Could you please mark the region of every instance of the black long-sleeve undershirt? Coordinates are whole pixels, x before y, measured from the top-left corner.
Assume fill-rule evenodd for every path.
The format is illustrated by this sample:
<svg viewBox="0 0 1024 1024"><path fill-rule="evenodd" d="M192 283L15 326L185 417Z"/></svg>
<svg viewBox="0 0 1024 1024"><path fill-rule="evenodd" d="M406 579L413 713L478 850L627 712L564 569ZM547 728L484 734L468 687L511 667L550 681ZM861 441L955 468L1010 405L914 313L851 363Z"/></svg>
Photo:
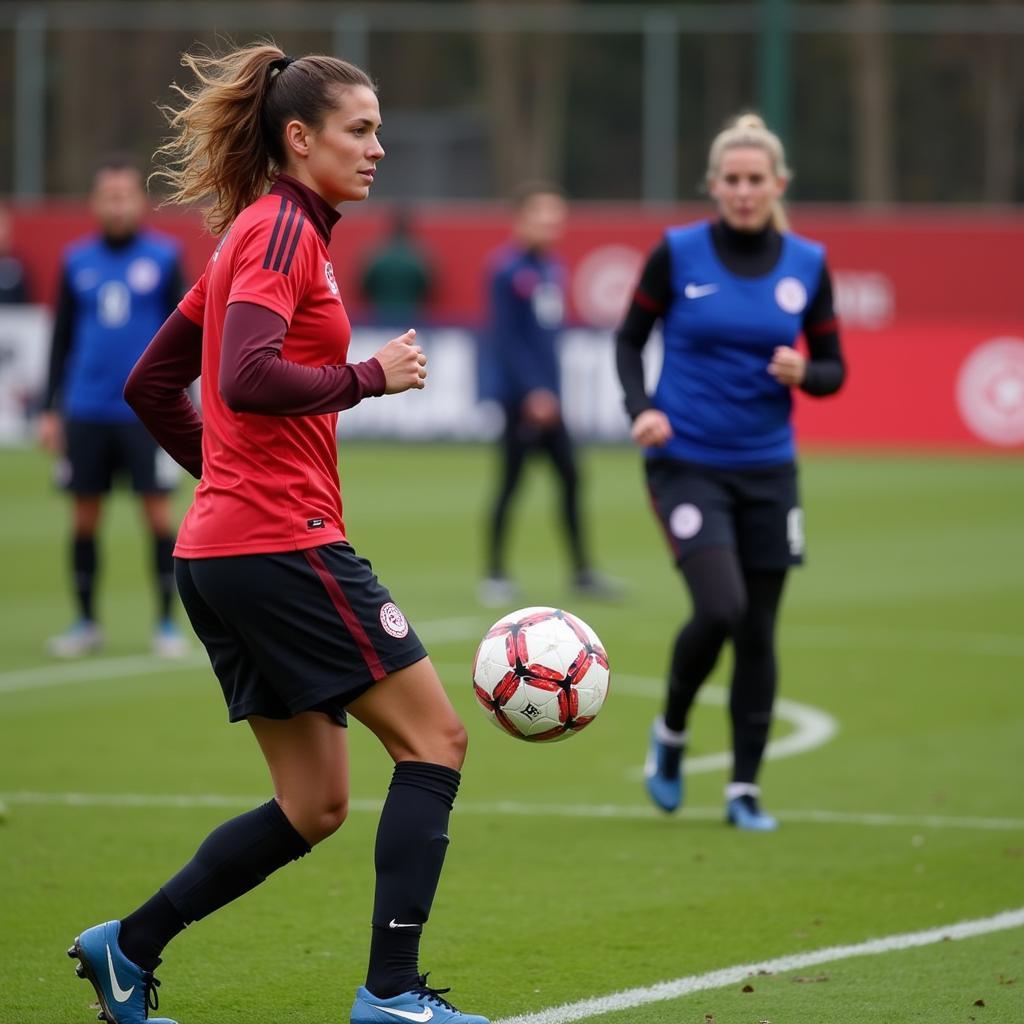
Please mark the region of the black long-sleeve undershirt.
<svg viewBox="0 0 1024 1024"><path fill-rule="evenodd" d="M616 336L616 362L628 414L632 419L653 405L645 389L642 351L656 322L665 314L675 297L672 282L671 254L667 242L663 240L654 250L646 263L629 308ZM827 265L823 265L818 289L804 312L802 327L808 346L809 357L801 390L815 397L830 395L839 390L846 376L833 300L832 281ZM712 225L711 233L716 255L730 272L743 277L761 276L771 271L781 255L783 236L772 227L756 233L737 232L720 221Z"/></svg>

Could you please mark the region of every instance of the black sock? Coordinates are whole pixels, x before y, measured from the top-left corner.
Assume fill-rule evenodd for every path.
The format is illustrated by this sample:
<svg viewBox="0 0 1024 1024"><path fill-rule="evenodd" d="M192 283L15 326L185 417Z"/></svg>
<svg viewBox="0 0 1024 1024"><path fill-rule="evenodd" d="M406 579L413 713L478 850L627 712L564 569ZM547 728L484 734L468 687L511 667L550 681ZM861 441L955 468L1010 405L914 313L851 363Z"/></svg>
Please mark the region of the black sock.
<svg viewBox="0 0 1024 1024"><path fill-rule="evenodd" d="M80 618L89 621L94 621L94 613L93 596L98 564L97 546L95 537L74 537L72 547L72 563L74 587L78 603Z"/></svg>
<svg viewBox="0 0 1024 1024"><path fill-rule="evenodd" d="M174 536L154 536L154 565L157 587L159 618L162 622L170 617L175 584L174 579L173 551L175 542Z"/></svg>
<svg viewBox="0 0 1024 1024"><path fill-rule="evenodd" d="M148 901L121 921L118 943L125 955L144 970L152 972L160 962L160 954L168 942L187 926L181 915L163 892L159 890Z"/></svg>
<svg viewBox="0 0 1024 1024"><path fill-rule="evenodd" d="M439 880L448 843L448 819L460 781L460 772L445 766L418 762L397 763L378 827L375 850L376 884L370 956L366 986L377 998L390 998L419 984L418 952L422 926L427 920Z"/></svg>
<svg viewBox="0 0 1024 1024"><path fill-rule="evenodd" d="M219 825L201 844L190 862L161 888L160 892L122 922L121 944L125 954L145 968L146 964L132 955L124 945L126 940L134 952L152 962L170 940L188 924L201 919L260 884L274 871L309 852L310 846L291 824L275 800ZM168 906L176 912L172 917Z"/></svg>

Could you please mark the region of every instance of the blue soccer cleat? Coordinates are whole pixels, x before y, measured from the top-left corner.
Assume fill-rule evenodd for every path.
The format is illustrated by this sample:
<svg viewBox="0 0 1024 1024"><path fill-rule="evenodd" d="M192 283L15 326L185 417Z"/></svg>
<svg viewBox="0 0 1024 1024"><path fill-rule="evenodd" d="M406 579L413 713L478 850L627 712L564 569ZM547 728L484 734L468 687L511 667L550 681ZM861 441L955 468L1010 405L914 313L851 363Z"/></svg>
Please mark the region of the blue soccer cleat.
<svg viewBox="0 0 1024 1024"><path fill-rule="evenodd" d="M95 989L101 1009L99 1019L115 1024L140 1024L148 1019L150 1024L176 1024L168 1018L148 1018L148 1011L158 1007L157 988L159 984L151 972L145 971L126 957L121 951L118 941L120 921L110 921L88 929L79 936L68 950L68 956L79 961L76 967L78 976L89 981Z"/></svg>
<svg viewBox="0 0 1024 1024"><path fill-rule="evenodd" d="M727 801L726 814L726 822L740 829L763 832L776 830L778 826L776 819L762 810L759 805L758 798L755 794L747 793L732 798Z"/></svg>
<svg viewBox="0 0 1024 1024"><path fill-rule="evenodd" d="M652 726L648 751L644 767L645 786L651 799L661 810L671 813L682 804L684 791L681 763L685 747L685 734L669 731L661 718L656 718Z"/></svg>
<svg viewBox="0 0 1024 1024"><path fill-rule="evenodd" d="M449 989L433 989L426 985L427 974L419 978L420 984L409 991L387 999L378 999L362 985L357 991L350 1018L350 1024L395 1024L399 1022L411 1022L419 1024L489 1024L488 1019L478 1015L462 1013L442 997Z"/></svg>

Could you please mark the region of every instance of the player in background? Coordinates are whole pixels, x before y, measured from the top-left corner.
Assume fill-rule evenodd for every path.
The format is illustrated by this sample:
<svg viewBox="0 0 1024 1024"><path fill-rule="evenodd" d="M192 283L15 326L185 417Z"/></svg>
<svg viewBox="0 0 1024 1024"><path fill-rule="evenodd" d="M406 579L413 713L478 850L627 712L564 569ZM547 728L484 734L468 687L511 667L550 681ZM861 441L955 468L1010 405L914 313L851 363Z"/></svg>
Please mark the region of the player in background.
<svg viewBox="0 0 1024 1024"><path fill-rule="evenodd" d="M706 182L717 207L717 219L669 229L648 260L616 341L617 364L635 442L644 449L651 499L692 599L692 615L674 639L664 713L654 721L645 769L647 792L661 810L674 811L684 799L681 763L687 739L687 718L698 690L712 670L726 640L732 640L734 660L730 697L734 758L732 778L726 788L727 821L742 829L774 830L777 821L761 809L757 779L769 733L777 684L775 624L788 568L803 561L804 537L791 418L793 389L820 397L836 393L846 376L823 246L790 233L781 200L790 177L781 143L758 116L747 113L721 132L711 144ZM654 395L646 394L641 353L653 325L661 320L665 358ZM801 332L807 341L809 359L794 347Z"/></svg>
<svg viewBox="0 0 1024 1024"><path fill-rule="evenodd" d="M177 657L187 653L187 645L172 618L174 525L170 495L179 478L179 469L159 448L122 397L129 371L184 292L178 243L143 227L148 205L140 170L128 159L115 156L103 161L94 175L90 204L99 232L70 245L64 256L53 334L48 380L37 430L42 446L59 457L58 478L72 498L71 568L79 617L67 631L51 638L47 646L53 655L68 658L82 656L103 646L94 597L99 570L98 536L104 501L116 476L129 475L151 535L158 608L152 649L160 656Z"/></svg>
<svg viewBox="0 0 1024 1024"><path fill-rule="evenodd" d="M388 235L381 244L370 252L360 276L360 291L370 310L374 323L385 326L405 323L422 319L424 308L428 302L435 283L435 273L429 253L416 241L412 209L399 205L392 211Z"/></svg>
<svg viewBox="0 0 1024 1024"><path fill-rule="evenodd" d="M577 592L597 598L618 598L621 586L593 569L580 510L578 465L573 445L562 416L557 341L564 323L565 268L552 251L564 233L568 207L563 196L551 186L536 184L522 187L516 199L512 239L491 255L488 284L488 326L483 350L485 390L493 393L504 409L504 427L499 443L499 480L488 523L487 548L487 573L478 590L481 602L489 606L509 605L519 598L519 586L507 575L506 551L510 509L528 454L541 448L551 460L561 487L561 517L572 562L572 585Z"/></svg>
<svg viewBox="0 0 1024 1024"><path fill-rule="evenodd" d="M138 1024L157 1003L154 972L166 944L186 927L231 902L338 830L346 815L348 798L347 711L375 734L396 763L375 840L376 883L368 974L351 1007L351 1024L429 1020L437 1024L488 1024L484 1018L459 1012L419 973L418 950L448 847L448 822L466 749L466 734L418 638L386 589L346 539L338 474L337 413L367 398L424 387L427 362L410 329L363 363L348 364L349 325L327 248L341 202L367 199L382 150L378 96L364 71L329 55L289 58L273 45L256 45L218 56L183 56L198 83L171 119L172 138L161 150L175 202L208 200L208 224L222 239L200 279L157 333L128 380L127 399L169 453L200 481L176 542L175 573L184 607L220 681L231 721L246 720L268 766L275 796L268 802L219 826L200 844L192 860L130 915L83 930L69 951L95 989L108 1022ZM202 418L186 390L202 374Z"/></svg>
<svg viewBox="0 0 1024 1024"><path fill-rule="evenodd" d="M29 302L29 290L26 271L13 243L13 227L10 212L5 206L0 205L0 304L23 304Z"/></svg>

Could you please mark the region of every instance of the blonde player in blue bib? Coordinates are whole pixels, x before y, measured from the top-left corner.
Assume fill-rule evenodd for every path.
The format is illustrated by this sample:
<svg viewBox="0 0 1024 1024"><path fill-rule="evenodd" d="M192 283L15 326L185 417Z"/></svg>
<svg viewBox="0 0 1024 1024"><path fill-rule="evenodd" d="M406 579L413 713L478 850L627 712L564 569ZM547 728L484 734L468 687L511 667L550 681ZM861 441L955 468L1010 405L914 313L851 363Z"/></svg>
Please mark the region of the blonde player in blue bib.
<svg viewBox="0 0 1024 1024"><path fill-rule="evenodd" d="M669 229L649 257L616 341L617 364L635 442L643 448L652 502L691 597L692 613L673 641L664 712L653 722L645 770L646 788L655 805L670 813L683 803L683 765L689 709L728 640L735 656L730 695L734 758L732 778L726 788L726 821L744 830L771 831L778 823L761 809L757 779L769 733L777 685L775 625L788 568L803 562L804 540L791 413L793 388L820 397L838 392L845 374L824 247L790 232L782 201L790 176L781 142L756 114L743 114L714 138L708 159L707 188L717 207L716 218ZM641 352L658 320L664 340L664 362L654 394L646 393ZM795 347L801 333L807 341L807 357Z"/></svg>

